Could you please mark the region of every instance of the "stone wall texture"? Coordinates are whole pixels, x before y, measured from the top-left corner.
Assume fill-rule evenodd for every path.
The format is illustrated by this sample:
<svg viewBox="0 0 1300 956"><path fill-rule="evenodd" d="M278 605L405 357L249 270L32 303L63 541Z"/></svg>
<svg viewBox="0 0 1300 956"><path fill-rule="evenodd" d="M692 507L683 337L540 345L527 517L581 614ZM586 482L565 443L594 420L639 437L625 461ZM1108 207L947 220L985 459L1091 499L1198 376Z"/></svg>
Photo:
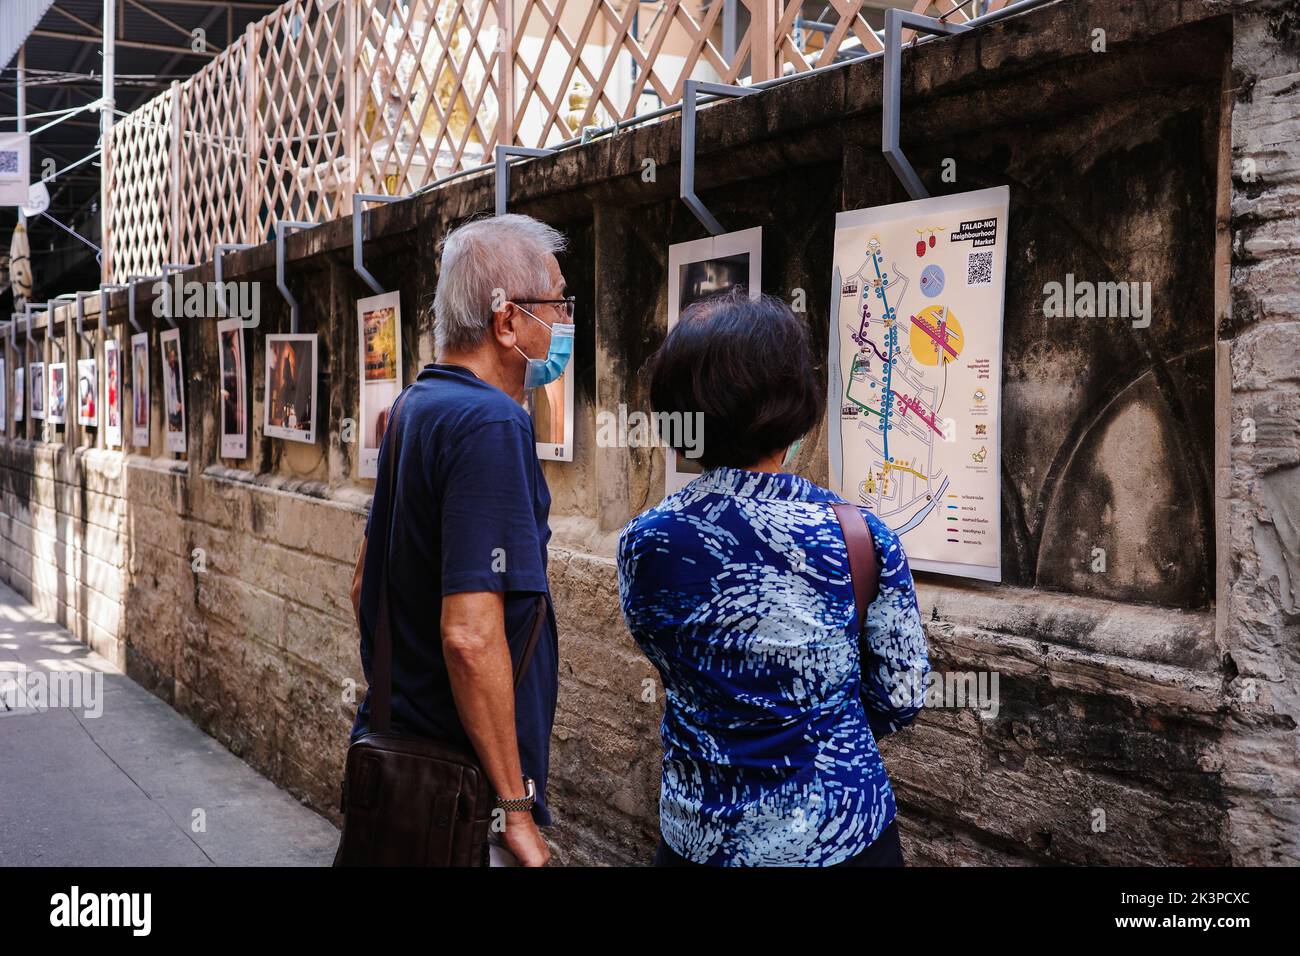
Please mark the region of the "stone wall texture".
<svg viewBox="0 0 1300 956"><path fill-rule="evenodd" d="M1004 365L1004 584L988 585L916 574L935 670L999 674L999 712L936 708L881 746L898 795L905 848L914 863L1300 863L1300 13L1287 2L1068 0L906 53L902 143L935 194L1010 183L1012 203ZM226 279L261 282L261 326L249 332L253 432L247 461L220 458L215 322L183 319L189 453L164 451L155 357L153 449L107 450L100 429L21 422L0 443L0 577L276 782L333 819L360 674L348 589L373 483L359 479L343 421L357 416L355 299L369 292L352 271L348 219L290 237L288 282L302 303L302 330L320 333L320 439L309 447L262 437L263 333L289 330L269 245L225 256ZM619 529L663 493L658 451L595 447L597 411L649 407L638 370L665 334L667 245L704 234L677 196L680 124L670 118L514 169L511 208L555 223L572 241L561 263L577 300L576 460L545 465L553 496L551 584L561 626L561 695L553 745L552 792L557 860L580 865L646 863L656 842L661 688L621 623L613 552ZM705 109L699 116L699 192L727 228L764 226L764 291L788 297L803 288L816 350L824 355L834 213L907 198L879 154L881 61L872 59ZM406 378L433 358L430 302L439 237L460 221L491 211L493 178L487 173L370 213L366 265L403 299ZM1085 280L1151 282L1154 310L1148 329L1120 320L1050 321L1042 315L1043 285L1071 274ZM71 308L6 342L8 359L103 354L99 332L78 336ZM824 435L805 441L795 468L825 482ZM135 319L154 336L164 327L142 288ZM126 295L112 296L112 335L128 338ZM956 159L957 183L939 180L943 159ZM1091 570L1096 547L1107 550L1106 572ZM211 280L211 262L184 277Z"/></svg>

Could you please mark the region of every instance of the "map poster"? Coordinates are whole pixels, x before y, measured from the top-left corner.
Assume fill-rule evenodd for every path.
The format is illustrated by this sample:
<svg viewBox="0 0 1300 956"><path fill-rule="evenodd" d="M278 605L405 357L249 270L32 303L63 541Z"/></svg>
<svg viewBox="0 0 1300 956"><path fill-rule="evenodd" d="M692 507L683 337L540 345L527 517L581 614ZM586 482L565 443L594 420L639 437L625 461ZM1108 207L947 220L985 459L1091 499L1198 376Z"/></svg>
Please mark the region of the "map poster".
<svg viewBox="0 0 1300 956"><path fill-rule="evenodd" d="M361 478L377 478L379 453L391 408L402 389L400 292L388 292L357 301L360 383L360 432L358 473Z"/></svg>
<svg viewBox="0 0 1300 956"><path fill-rule="evenodd" d="M1001 581L1000 427L1001 360L1009 191L1006 186L838 214L836 222L828 368L828 444L831 487L848 501L865 504L900 536L912 568L993 581Z"/></svg>

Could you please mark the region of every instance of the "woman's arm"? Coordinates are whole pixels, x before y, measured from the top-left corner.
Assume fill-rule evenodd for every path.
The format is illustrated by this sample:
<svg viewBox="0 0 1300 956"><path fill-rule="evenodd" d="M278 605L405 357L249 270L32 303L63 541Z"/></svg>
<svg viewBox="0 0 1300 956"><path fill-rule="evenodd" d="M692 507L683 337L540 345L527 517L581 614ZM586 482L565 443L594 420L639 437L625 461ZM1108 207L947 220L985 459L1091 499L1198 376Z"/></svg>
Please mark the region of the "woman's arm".
<svg viewBox="0 0 1300 956"><path fill-rule="evenodd" d="M881 571L879 595L868 609L866 635L862 645L862 697L872 732L877 738L901 729L911 723L922 708L929 665L926 639L917 604L912 576L900 542L894 533L876 523L873 529Z"/></svg>

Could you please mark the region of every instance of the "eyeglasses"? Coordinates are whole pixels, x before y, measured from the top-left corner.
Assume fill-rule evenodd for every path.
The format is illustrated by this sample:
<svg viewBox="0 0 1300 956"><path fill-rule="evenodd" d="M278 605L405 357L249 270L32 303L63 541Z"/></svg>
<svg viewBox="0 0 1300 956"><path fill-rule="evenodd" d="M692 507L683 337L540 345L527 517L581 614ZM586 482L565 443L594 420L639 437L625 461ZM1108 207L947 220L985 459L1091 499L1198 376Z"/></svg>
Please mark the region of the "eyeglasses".
<svg viewBox="0 0 1300 956"><path fill-rule="evenodd" d="M536 299L532 300L522 299L513 299L507 300L523 305L531 304L535 305L540 304L548 304L560 306L563 313L570 319L574 316L576 297L571 295L558 299Z"/></svg>

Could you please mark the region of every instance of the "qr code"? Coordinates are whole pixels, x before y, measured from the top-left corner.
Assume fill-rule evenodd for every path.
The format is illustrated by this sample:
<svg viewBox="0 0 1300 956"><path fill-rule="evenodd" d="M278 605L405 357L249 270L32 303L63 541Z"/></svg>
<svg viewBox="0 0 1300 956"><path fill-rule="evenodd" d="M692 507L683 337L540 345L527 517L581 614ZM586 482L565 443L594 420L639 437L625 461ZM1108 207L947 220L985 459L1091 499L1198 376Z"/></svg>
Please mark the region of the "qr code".
<svg viewBox="0 0 1300 956"><path fill-rule="evenodd" d="M992 280L993 251L984 251L982 252L971 252L968 257L966 285L990 285Z"/></svg>
<svg viewBox="0 0 1300 956"><path fill-rule="evenodd" d="M11 149L9 150L0 150L0 174L17 174L19 171L19 151Z"/></svg>

